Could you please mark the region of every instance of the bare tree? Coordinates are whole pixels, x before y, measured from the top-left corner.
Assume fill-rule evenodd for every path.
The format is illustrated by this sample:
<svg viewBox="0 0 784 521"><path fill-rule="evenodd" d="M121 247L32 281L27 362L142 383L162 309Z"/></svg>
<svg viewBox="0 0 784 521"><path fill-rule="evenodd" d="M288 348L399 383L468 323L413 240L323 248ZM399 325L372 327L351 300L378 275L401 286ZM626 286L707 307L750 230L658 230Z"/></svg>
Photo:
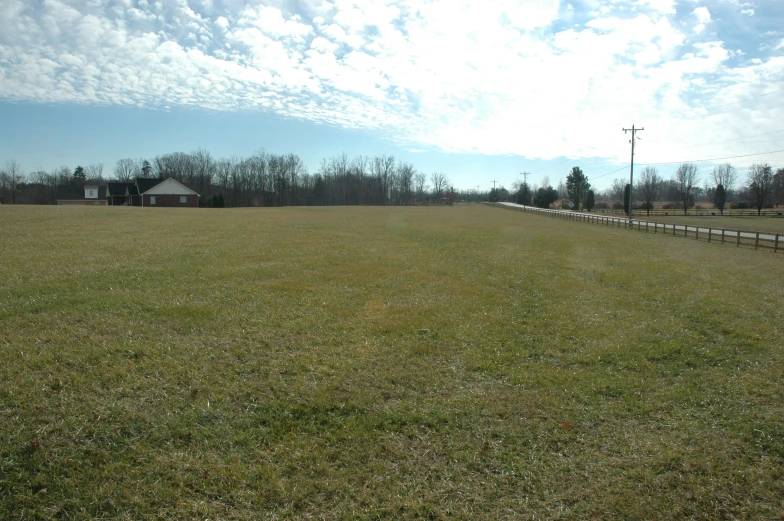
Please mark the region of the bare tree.
<svg viewBox="0 0 784 521"><path fill-rule="evenodd" d="M401 162L398 166L396 174L396 204L403 205L409 205L411 202L413 179L416 172L412 163Z"/></svg>
<svg viewBox="0 0 784 521"><path fill-rule="evenodd" d="M427 185L427 176L423 173L419 172L414 175L414 179L413 179L417 200L420 204L424 198L425 193Z"/></svg>
<svg viewBox="0 0 784 521"><path fill-rule="evenodd" d="M653 206L653 202L657 200L663 180L656 169L652 167L647 167L641 171L637 187L639 191L646 208L648 217Z"/></svg>
<svg viewBox="0 0 784 521"><path fill-rule="evenodd" d="M357 193L357 204L366 204L369 195L366 186L366 179L368 171L368 166L370 161L367 156L359 155L354 158L351 163L351 170L356 178L356 184L355 188Z"/></svg>
<svg viewBox="0 0 784 521"><path fill-rule="evenodd" d="M725 163L714 168L711 174L711 177L715 185L713 202L715 207L719 210L722 216L729 195L733 188L737 180L737 174L735 168L729 163Z"/></svg>
<svg viewBox="0 0 784 521"><path fill-rule="evenodd" d="M378 199L377 204L383 205L387 204L389 195L390 182L395 170L395 161L394 156L389 156L384 155L374 157L370 165L371 175L376 179L376 188L378 192Z"/></svg>
<svg viewBox="0 0 784 521"><path fill-rule="evenodd" d="M443 173L435 172L430 175L430 180L436 200L440 202L442 198L442 193L446 187L447 181L447 177Z"/></svg>
<svg viewBox="0 0 784 521"><path fill-rule="evenodd" d="M761 215L761 209L770 203L773 195L773 172L771 167L767 163L761 164L753 164L748 172L747 183L748 190L752 205L758 210L758 215Z"/></svg>
<svg viewBox="0 0 784 521"><path fill-rule="evenodd" d="M0 183L3 189L2 192L6 192L10 195L11 203L16 205L16 196L19 189L20 182L23 182L23 174L21 166L16 160L13 159L6 161L4 170L0 172Z"/></svg>
<svg viewBox="0 0 784 521"><path fill-rule="evenodd" d="M87 179L94 182L103 182L103 163L94 163L89 165L85 168Z"/></svg>
<svg viewBox="0 0 784 521"><path fill-rule="evenodd" d="M113 171L114 176L118 181L125 182L130 181L134 177L134 173L136 168L135 161L129 158L125 158L117 161Z"/></svg>
<svg viewBox="0 0 784 521"><path fill-rule="evenodd" d="M566 185L563 180L560 180L557 188L558 196L559 199L565 199L568 195L567 188L566 190Z"/></svg>
<svg viewBox="0 0 784 521"><path fill-rule="evenodd" d="M677 191L680 202L685 215L687 215L688 209L694 205L694 189L698 182L697 169L696 165L689 163L683 163L678 168L674 176L673 181L677 187Z"/></svg>
<svg viewBox="0 0 784 521"><path fill-rule="evenodd" d="M735 168L729 163L725 163L716 167L715 166L711 174L711 178L713 181L715 186L722 185L726 191L731 191L737 181L737 174Z"/></svg>

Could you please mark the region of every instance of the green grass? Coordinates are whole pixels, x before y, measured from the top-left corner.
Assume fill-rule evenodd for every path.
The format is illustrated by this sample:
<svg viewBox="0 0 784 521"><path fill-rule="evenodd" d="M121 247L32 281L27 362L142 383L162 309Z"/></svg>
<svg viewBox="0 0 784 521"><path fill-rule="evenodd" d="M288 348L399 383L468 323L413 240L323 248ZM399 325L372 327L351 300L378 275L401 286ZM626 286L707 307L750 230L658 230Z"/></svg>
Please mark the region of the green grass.
<svg viewBox="0 0 784 521"><path fill-rule="evenodd" d="M672 211L669 216L646 216L644 211L639 212L639 214L635 213L634 218L639 219L662 223L704 227L709 228L758 232L775 233L784 234L784 218L765 216L760 217L752 216L737 217L723 216L688 216L678 215L672 215L678 211Z"/></svg>
<svg viewBox="0 0 784 521"><path fill-rule="evenodd" d="M451 208L310 208L211 210L112 208L0 207L0 519L779 519L784 508L783 291L781 256L489 208L459 205Z"/></svg>

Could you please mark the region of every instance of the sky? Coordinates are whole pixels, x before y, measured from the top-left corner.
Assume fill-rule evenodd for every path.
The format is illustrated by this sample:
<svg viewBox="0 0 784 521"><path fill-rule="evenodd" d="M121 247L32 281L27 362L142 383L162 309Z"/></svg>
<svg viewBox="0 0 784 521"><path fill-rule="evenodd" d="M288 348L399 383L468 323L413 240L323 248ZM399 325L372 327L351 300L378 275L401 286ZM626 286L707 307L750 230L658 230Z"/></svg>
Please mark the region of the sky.
<svg viewBox="0 0 784 521"><path fill-rule="evenodd" d="M444 172L458 189L489 189L494 183L510 187L527 171L529 184L558 183L573 166L580 166L596 188L605 188L616 178L629 177L630 135L621 129L641 126L635 151L635 171L649 164L668 178L683 161L697 161L703 180L717 163L732 162L741 174L754 162L784 167L784 5L781 0L588 0L584 1L340 0L0 0L0 164L14 158L28 171L103 162L107 174L120 158L152 158L160 154L205 149L215 157L247 157L258 151L299 154L311 174L317 172L322 159L337 155L392 155L425 173Z"/></svg>

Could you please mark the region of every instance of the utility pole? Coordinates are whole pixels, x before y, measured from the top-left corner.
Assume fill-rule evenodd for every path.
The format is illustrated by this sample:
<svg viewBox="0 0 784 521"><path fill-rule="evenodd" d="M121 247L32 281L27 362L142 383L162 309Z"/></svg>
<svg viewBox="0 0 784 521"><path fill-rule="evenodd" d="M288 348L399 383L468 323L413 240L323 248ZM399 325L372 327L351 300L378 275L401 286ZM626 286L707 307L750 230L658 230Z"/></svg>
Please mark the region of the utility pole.
<svg viewBox="0 0 784 521"><path fill-rule="evenodd" d="M495 190L495 186L497 181L495 180L491 181L493 184L493 190Z"/></svg>
<svg viewBox="0 0 784 521"><path fill-rule="evenodd" d="M633 185L633 182L634 150L636 138L636 132L644 130L644 128L635 128L634 123L631 129L623 128L624 133L631 132L632 134L632 139L630 140L631 146L630 180L629 187L629 195L628 218L631 224L632 216Z"/></svg>
<svg viewBox="0 0 784 521"><path fill-rule="evenodd" d="M523 185L525 192L524 192L528 197L526 198L530 201L530 191L528 187L527 180L528 175L530 175L530 173L526 172L519 173L524 177L524 181Z"/></svg>

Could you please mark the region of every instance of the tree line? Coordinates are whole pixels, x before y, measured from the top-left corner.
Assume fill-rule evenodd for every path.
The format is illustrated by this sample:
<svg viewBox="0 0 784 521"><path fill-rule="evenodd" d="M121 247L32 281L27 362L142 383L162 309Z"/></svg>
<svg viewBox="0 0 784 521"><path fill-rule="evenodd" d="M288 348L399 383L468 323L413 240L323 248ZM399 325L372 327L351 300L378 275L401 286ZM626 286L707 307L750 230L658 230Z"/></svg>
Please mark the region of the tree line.
<svg viewBox="0 0 784 521"><path fill-rule="evenodd" d="M246 158L215 158L207 151L200 149L190 153L177 152L160 155L150 160L125 158L118 160L110 174L105 175L102 164L79 165L73 170L66 166L50 171L38 170L25 174L17 161L7 161L0 173L0 202L43 204L53 203L56 186L72 183L128 182L138 177L173 178L200 194L201 205L216 207L309 205L380 205L453 204L459 196L445 174L436 171L428 175L416 169L413 164L397 160L391 155L349 157L345 154L323 159L316 173L310 174L300 157L295 154L274 155L261 150Z"/></svg>
<svg viewBox="0 0 784 521"><path fill-rule="evenodd" d="M761 209L784 204L784 167L775 171L766 163L751 165L744 180L740 179L736 169L731 163L725 163L714 167L701 186L697 166L692 163L682 163L670 179L664 179L655 167L646 167L637 173L631 193L629 183L623 179L616 179L608 189L598 192L593 190L587 177L580 167L574 166L565 178L555 189L545 177L540 188L523 182L514 183L512 192L500 187L490 191L489 201L509 201L547 209L560 200L562 208L590 211L598 207L611 208L607 201L614 201L612 208L623 209L627 214L631 196L633 209L643 209L650 213L656 202L669 202L668 207L682 210L685 214L699 202L711 202L721 215L731 202L739 208L754 208L761 214Z"/></svg>
<svg viewBox="0 0 784 521"><path fill-rule="evenodd" d="M641 207L649 212L657 201L674 201L685 214L700 200L712 203L722 216L730 201L735 201L738 207L756 209L759 215L763 209L784 203L784 167L775 171L766 163L755 163L748 168L745 180L740 180L736 169L731 163L724 163L713 168L701 188L697 166L692 163L683 163L678 168L670 180L664 180L652 166L642 170L635 188L636 196L642 203Z"/></svg>

